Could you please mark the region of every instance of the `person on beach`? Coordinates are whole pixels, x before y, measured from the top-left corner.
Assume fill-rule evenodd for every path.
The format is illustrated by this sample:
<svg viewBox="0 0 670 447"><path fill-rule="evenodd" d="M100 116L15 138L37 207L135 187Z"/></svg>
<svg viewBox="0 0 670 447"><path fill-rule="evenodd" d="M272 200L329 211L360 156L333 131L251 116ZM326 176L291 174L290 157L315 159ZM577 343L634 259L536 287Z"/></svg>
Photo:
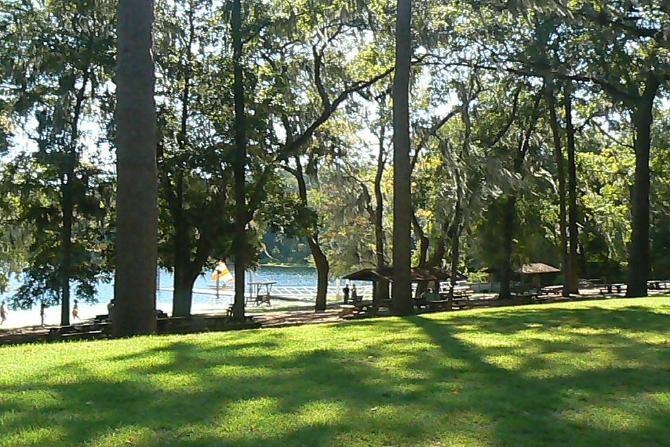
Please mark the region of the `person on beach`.
<svg viewBox="0 0 670 447"><path fill-rule="evenodd" d="M2 301L1 305L0 303L0 325L4 324L6 322L7 318L7 310L5 301Z"/></svg>
<svg viewBox="0 0 670 447"><path fill-rule="evenodd" d="M44 327L45 325L45 314L46 306L44 302L45 301L41 301L40 306L40 312L41 326Z"/></svg>
<svg viewBox="0 0 670 447"><path fill-rule="evenodd" d="M80 319L79 314L78 300L74 300L74 306L72 310L72 314L73 320L78 320Z"/></svg>
<svg viewBox="0 0 670 447"><path fill-rule="evenodd" d="M111 322L112 318L113 311L114 307L114 300L113 297L107 305L108 315L107 320Z"/></svg>

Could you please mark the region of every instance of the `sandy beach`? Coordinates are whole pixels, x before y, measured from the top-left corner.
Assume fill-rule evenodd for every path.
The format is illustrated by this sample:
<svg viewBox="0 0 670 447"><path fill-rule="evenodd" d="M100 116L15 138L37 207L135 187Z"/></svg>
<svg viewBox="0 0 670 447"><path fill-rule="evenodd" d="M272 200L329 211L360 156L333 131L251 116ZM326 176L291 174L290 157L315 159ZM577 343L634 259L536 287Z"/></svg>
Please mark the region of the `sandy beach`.
<svg viewBox="0 0 670 447"><path fill-rule="evenodd" d="M4 329L13 329L41 325L39 308L37 306L30 310L15 310L9 309L7 321L0 326L0 332ZM218 301L207 297L194 297L193 309L193 313L224 312L232 301L232 296L222 295ZM107 314L107 308L108 300L93 304L79 303L79 320L70 319L72 324L92 319L97 315ZM44 322L46 326L60 325L60 318L61 310L59 306L54 306L46 309ZM172 310L172 304L169 298L170 294L161 290L157 306L158 309L170 314Z"/></svg>

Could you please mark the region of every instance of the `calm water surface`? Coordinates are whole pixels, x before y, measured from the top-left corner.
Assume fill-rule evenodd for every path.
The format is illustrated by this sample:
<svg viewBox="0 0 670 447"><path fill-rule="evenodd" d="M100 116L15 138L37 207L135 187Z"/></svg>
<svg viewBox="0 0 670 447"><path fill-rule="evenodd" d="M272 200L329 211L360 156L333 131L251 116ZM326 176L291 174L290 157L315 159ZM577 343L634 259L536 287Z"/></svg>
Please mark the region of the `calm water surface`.
<svg viewBox="0 0 670 447"><path fill-rule="evenodd" d="M258 270L247 272L247 282L275 282L277 287L316 287L317 278L315 269L310 267L261 266ZM218 301L214 295L215 287L215 282L210 279L210 272L197 278L194 286L193 305L193 313L224 310L232 303L233 291L232 287L222 287ZM113 283L98 283L97 303L80 303L80 316L85 319L100 314L107 313L107 305L113 296ZM170 272L161 269L158 280L157 308L171 314L172 306L172 295L173 277ZM15 327L40 324L39 311L37 307L30 310L10 310L8 321L0 328ZM46 324L57 324L60 319L60 310L58 306L47 309L46 315ZM9 290L4 294L0 295L0 300L8 300L20 285L19 280L13 279L10 283ZM336 282L332 281L330 285L330 292L334 293ZM233 272L233 265L228 266ZM207 290L209 293L199 293Z"/></svg>

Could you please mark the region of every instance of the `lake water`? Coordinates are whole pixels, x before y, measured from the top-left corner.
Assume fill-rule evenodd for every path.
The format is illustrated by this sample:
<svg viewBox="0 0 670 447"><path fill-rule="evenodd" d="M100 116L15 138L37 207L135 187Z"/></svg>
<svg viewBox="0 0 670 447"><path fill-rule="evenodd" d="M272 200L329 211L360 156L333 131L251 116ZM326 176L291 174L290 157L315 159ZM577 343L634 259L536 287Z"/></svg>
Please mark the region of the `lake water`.
<svg viewBox="0 0 670 447"><path fill-rule="evenodd" d="M317 281L315 268L306 267L261 266L258 270L247 273L247 282L276 282L273 287L280 288L294 287L305 288L315 288ZM215 291L216 283L210 279L210 272L197 278L194 286L193 305L193 313L216 312L225 311L232 302L234 291L231 286L221 288L218 300ZM82 319L92 318L96 315L107 313L107 305L113 296L113 283L99 283L96 304L80 303L80 315ZM167 313L172 313L172 295L173 277L170 272L161 269L158 280L157 308ZM40 324L39 310L37 307L30 310L10 310L8 320L1 328L27 326ZM60 323L60 309L57 305L46 310L45 321L47 325ZM0 295L0 300L8 299L20 284L15 279L10 282L8 293ZM332 281L329 285L329 293L335 294L337 281ZM313 298L306 296L305 303L312 302ZM234 266L229 266L232 272Z"/></svg>

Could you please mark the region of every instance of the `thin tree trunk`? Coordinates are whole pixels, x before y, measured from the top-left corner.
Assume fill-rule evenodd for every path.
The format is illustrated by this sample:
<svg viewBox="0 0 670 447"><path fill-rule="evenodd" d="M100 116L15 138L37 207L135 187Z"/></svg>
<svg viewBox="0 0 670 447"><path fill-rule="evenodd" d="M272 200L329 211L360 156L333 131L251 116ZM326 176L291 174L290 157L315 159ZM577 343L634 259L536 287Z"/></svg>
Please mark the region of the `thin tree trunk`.
<svg viewBox="0 0 670 447"><path fill-rule="evenodd" d="M446 254L446 241L443 236L436 241L435 246L431 255L426 262L425 267L429 268L436 267L441 267L441 266ZM441 227L441 234L450 234L450 222L452 221L451 216L446 216L443 221Z"/></svg>
<svg viewBox="0 0 670 447"><path fill-rule="evenodd" d="M414 209L412 205L412 212L411 216L412 222L412 226L416 240L418 238L419 245L418 249L419 255L417 268L422 269L426 268L428 263L428 254L430 246L430 242L419 222ZM419 282L416 287L414 294L416 298L420 297L428 288L428 283L424 282Z"/></svg>
<svg viewBox="0 0 670 447"><path fill-rule="evenodd" d="M500 270L501 279L500 292L499 296L502 300L511 298L511 283L513 271L513 263L512 258L514 246L514 237L516 230L516 207L518 198L517 192L513 192L507 195L503 212L503 257ZM524 161L530 147L530 141L539 117L539 110L543 92L541 91L535 96L530 125L528 125L521 140L514 159L514 171L521 176Z"/></svg>
<svg viewBox="0 0 670 447"><path fill-rule="evenodd" d="M119 0L118 12L117 108L116 113L117 129L117 215L115 297L113 333L117 336L153 333L156 328L155 306L157 261L157 218L156 115L154 97L154 63L152 57L152 31L154 2L150 0Z"/></svg>
<svg viewBox="0 0 670 447"><path fill-rule="evenodd" d="M515 230L516 203L517 199L515 195L510 195L506 198L503 213L503 256L500 268L500 291L499 295L500 299L511 299L511 283L513 271L512 257L513 247L513 241Z"/></svg>
<svg viewBox="0 0 670 447"><path fill-rule="evenodd" d="M627 296L632 297L647 296L647 281L650 270L649 215L650 170L649 166L651 142L651 128L653 121L653 104L660 84L652 75L647 82L644 94L638 101L633 113L633 122L635 129L635 141L634 145L636 158L634 187L633 187L631 204L632 224L631 242L629 252L629 266L627 290Z"/></svg>
<svg viewBox="0 0 670 447"><path fill-rule="evenodd" d="M326 256L323 252L317 239L313 237L308 237L308 242L317 272L317 292L315 310L318 311L326 311L329 270L330 269L328 260Z"/></svg>
<svg viewBox="0 0 670 447"><path fill-rule="evenodd" d="M234 0L232 6L232 18L233 60L234 82L233 88L235 117L235 144L234 177L235 209L235 224L234 233L235 237L233 246L235 258L235 292L233 310L233 318L242 321L245 317L245 276L247 264L247 254L248 246L247 241L246 226L249 220L246 199L246 168L247 162L245 100L244 80L241 62L243 45L242 38L242 29L241 4L240 0Z"/></svg>
<svg viewBox="0 0 670 447"><path fill-rule="evenodd" d="M175 265L174 276L173 309L173 316L178 317L186 317L190 316L192 304L193 286L197 275L192 275L189 268L188 263L181 263Z"/></svg>
<svg viewBox="0 0 670 447"><path fill-rule="evenodd" d="M457 185L457 200L455 206L454 222L452 238L451 239L451 250L450 273L449 300L453 299L453 292L456 284L458 268L460 260L460 239L462 215L462 195L460 185Z"/></svg>
<svg viewBox="0 0 670 447"><path fill-rule="evenodd" d="M75 177L75 168L78 162L77 147L79 136L79 126L82 109L90 76L90 67L84 70L81 87L77 91L71 127L70 143L66 159L66 171L62 179L61 193L62 197L61 207L62 211L61 247L62 251L61 278L61 325L65 326L70 324L71 289L70 284L72 272L72 262L74 207L73 184Z"/></svg>
<svg viewBox="0 0 670 447"><path fill-rule="evenodd" d="M193 229L187 222L184 213L184 199L183 194L184 182L182 172L177 173L174 187L165 169L161 168L159 172L159 177L173 224L174 236L174 244L172 256L172 264L174 268L173 287L173 316L185 317L191 315L192 297L192 290L183 290L189 283L191 288L197 276L202 270L206 257L199 259L192 260L192 248L190 234ZM199 244L206 244L204 231L200 231ZM161 146L159 144L159 160L163 159ZM206 253L209 253L209 249L205 248Z"/></svg>
<svg viewBox="0 0 670 447"><path fill-rule="evenodd" d="M187 317L191 315L192 299L192 289L195 278L192 279L191 270L191 257L190 226L187 222L184 213L184 178L183 167L177 165L176 182L176 191L174 195L174 203L171 207L174 229L174 236L175 242L173 263L174 267L173 315L179 317ZM180 130L178 136L178 143L181 154L186 151L188 144L188 122L190 98L192 51L195 32L194 15L193 9L189 8L188 14L189 34L187 47L186 64L184 76L184 85L181 100L182 104ZM166 186L170 186L168 181Z"/></svg>
<svg viewBox="0 0 670 447"><path fill-rule="evenodd" d="M211 237L205 232L209 230L200 229L200 238L197 242L196 254L192 254L192 245L189 233L194 229L184 223L183 225L175 225L176 233L175 242L178 246L175 250L174 273L173 312L173 316L182 317L186 317L191 316L193 291L194 284L198 276L203 270L205 263L212 248L211 243Z"/></svg>
<svg viewBox="0 0 670 447"><path fill-rule="evenodd" d="M174 266L173 316L180 317L187 317L191 315L192 295L191 264L190 264L191 250L188 231L189 229L182 215L177 218L174 223L175 229Z"/></svg>
<svg viewBox="0 0 670 447"><path fill-rule="evenodd" d="M432 254L428 256L430 245L430 240L425 234L413 211L413 225L416 237L419 239L419 262L417 267L423 269L428 269L441 266L446 254L446 243L445 238L439 238L436 242ZM424 282L417 283L415 293L415 297L419 297L428 289L428 283ZM442 233L447 234L451 234L450 218L446 217L442 225Z"/></svg>
<svg viewBox="0 0 670 447"><path fill-rule="evenodd" d="M71 294L70 281L72 269L72 232L74 208L72 193L72 182L73 172L69 172L62 191L62 210L63 214L61 238L62 250L61 281L61 325L66 326L70 324L70 308Z"/></svg>
<svg viewBox="0 0 670 447"><path fill-rule="evenodd" d="M380 270L386 266L384 228L383 230L384 201L382 189L382 181L385 168L385 148L386 126L384 119L384 109L383 102L380 108L380 128L377 167L374 183L374 191L376 207L374 213L375 243L376 259L377 270ZM375 302L386 301L389 299L389 282L384 279L380 279L377 283L373 299ZM385 102L385 95L381 100Z"/></svg>
<svg viewBox="0 0 670 447"><path fill-rule="evenodd" d="M428 258L428 254L430 246L430 240L426 235L417 218L415 210L412 207L411 217L412 221L412 225L416 239L418 239L419 243L419 251L418 268L424 268L427 266Z"/></svg>
<svg viewBox="0 0 670 447"><path fill-rule="evenodd" d="M567 213L564 160L563 151L554 95L553 81L547 79L545 91L545 99L547 103L549 111L549 122L553 136L554 150L554 155L557 171L558 186L559 206L559 232L561 252L561 265L564 277L563 284L563 296L569 296L571 292L569 278L571 274L571 265L568 259L567 222Z"/></svg>
<svg viewBox="0 0 670 447"><path fill-rule="evenodd" d="M456 182L456 200L454 212L454 221L451 244L450 282L449 293L449 300L453 300L453 295L458 276L458 269L460 261L460 238L462 230L464 217L463 218L464 211L463 206L464 196L462 184L463 180L458 163L454 170ZM463 142L459 159L460 164L466 165L469 159L472 130L470 116L470 91L464 86L462 92L462 102L461 113L464 129Z"/></svg>
<svg viewBox="0 0 670 447"><path fill-rule="evenodd" d="M412 312L411 297L411 187L410 170L410 139L409 116L409 87L411 51L411 0L398 0L396 31L396 57L393 93L394 149L394 165L393 254L393 276L392 307L395 314L403 316Z"/></svg>
<svg viewBox="0 0 670 447"><path fill-rule="evenodd" d="M317 272L317 293L315 307L315 311L324 311L326 308L329 273L330 269L329 262L319 243L318 231L315 227L307 238L308 243L315 265ZM294 157L296 168L290 171L295 175L298 186L299 196L304 207L308 207L307 187L304 174L303 168L299 157Z"/></svg>
<svg viewBox="0 0 670 447"><path fill-rule="evenodd" d="M564 91L564 97L566 121L566 127L568 162L568 203L569 209L568 213L569 231L568 274L567 283L568 294L579 294L578 284L579 272L578 248L579 242L577 222L577 204L576 165L575 156L576 152L575 137L575 131L572 120L572 94L570 85L567 84Z"/></svg>

